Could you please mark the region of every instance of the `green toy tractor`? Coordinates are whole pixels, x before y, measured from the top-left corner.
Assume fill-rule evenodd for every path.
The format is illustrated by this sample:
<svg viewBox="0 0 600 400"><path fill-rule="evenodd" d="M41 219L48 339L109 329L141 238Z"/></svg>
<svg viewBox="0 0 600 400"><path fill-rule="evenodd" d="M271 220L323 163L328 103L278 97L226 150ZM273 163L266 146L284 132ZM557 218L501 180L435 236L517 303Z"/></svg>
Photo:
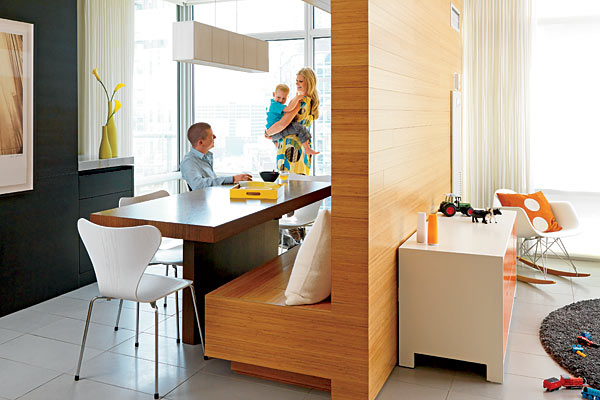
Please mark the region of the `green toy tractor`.
<svg viewBox="0 0 600 400"><path fill-rule="evenodd" d="M459 211L464 215L468 216L472 216L473 210L470 203L466 203L460 202L461 197L451 193L446 194L445 201L441 202L439 210L441 212L448 217L452 217Z"/></svg>

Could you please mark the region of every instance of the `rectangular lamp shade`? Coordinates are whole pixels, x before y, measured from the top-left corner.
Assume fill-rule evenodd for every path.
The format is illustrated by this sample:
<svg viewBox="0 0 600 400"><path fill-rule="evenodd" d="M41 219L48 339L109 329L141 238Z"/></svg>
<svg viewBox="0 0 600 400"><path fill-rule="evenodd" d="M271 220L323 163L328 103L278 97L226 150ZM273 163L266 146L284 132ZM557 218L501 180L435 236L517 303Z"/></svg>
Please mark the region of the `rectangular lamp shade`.
<svg viewBox="0 0 600 400"><path fill-rule="evenodd" d="M174 22L173 29L173 61L204 65L248 72L269 72L269 61L268 42L194 21Z"/></svg>

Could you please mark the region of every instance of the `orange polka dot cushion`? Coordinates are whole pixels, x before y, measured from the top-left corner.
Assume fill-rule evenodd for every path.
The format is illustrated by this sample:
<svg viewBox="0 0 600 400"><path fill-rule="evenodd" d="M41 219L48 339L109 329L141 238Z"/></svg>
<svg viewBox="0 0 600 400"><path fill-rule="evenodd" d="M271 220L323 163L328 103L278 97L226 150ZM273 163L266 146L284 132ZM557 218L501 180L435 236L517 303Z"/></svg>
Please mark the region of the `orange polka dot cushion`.
<svg viewBox="0 0 600 400"><path fill-rule="evenodd" d="M543 192L539 191L531 194L519 194L497 193L498 198L502 205L506 207L518 207L523 209L526 213L534 228L539 231L544 232L554 232L562 230L562 228L556 221L550 205Z"/></svg>

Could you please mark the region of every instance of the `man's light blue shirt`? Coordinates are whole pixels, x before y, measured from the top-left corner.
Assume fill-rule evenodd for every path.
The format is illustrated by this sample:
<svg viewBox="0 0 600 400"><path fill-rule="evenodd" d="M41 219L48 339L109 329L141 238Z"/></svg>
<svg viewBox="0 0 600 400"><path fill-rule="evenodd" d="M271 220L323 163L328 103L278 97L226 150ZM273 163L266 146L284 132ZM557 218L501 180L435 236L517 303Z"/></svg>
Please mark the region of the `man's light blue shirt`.
<svg viewBox="0 0 600 400"><path fill-rule="evenodd" d="M193 190L195 190L207 187L233 183L233 176L223 177L217 177L217 176L213 169L213 155L209 150L205 155L197 150L192 148L188 154L184 158L180 165L180 169L183 178L191 188Z"/></svg>

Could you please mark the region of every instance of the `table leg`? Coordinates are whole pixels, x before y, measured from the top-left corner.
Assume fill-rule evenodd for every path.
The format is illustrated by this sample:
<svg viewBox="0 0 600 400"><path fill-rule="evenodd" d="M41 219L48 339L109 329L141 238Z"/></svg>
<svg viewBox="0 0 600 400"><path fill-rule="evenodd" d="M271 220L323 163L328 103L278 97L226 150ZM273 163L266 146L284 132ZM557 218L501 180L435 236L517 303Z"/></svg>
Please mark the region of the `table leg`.
<svg viewBox="0 0 600 400"><path fill-rule="evenodd" d="M278 220L271 220L216 243L207 243L188 241L184 241L184 256L183 279L193 280L197 298L197 303L201 326L204 331L205 295L215 289L256 267L278 256ZM200 340L197 327L194 320L194 313L190 291L184 289L183 296L182 341L187 344L198 344Z"/></svg>

